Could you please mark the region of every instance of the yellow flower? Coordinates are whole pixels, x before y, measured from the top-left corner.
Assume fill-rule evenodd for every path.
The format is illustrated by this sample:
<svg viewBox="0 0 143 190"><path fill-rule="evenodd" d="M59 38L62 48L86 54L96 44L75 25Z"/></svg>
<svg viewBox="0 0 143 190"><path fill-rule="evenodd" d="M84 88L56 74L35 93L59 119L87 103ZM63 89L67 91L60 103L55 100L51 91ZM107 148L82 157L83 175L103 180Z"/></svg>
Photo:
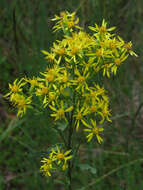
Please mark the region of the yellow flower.
<svg viewBox="0 0 143 190"><path fill-rule="evenodd" d="M100 116L101 114L102 120L100 122L101 125L103 123L106 118L108 120L106 121L112 122L109 117L110 115L111 117L111 112L110 114L111 110L109 110L108 105L109 107L108 101L101 101L100 105L101 111L97 113L99 113Z"/></svg>
<svg viewBox="0 0 143 190"><path fill-rule="evenodd" d="M92 140L93 136L96 135L96 137L99 143L100 143L104 140L99 136L99 133L103 131L104 129L100 127L99 129L96 125L96 119L94 122L91 118L91 124L93 125L87 125L88 129L85 129L83 130L89 133L86 137L88 140L88 142Z"/></svg>
<svg viewBox="0 0 143 190"><path fill-rule="evenodd" d="M54 63L55 62L56 64L57 60L55 58L56 54L54 53L50 53L47 51L43 50L41 51L45 56L46 54L45 59L47 59L50 63Z"/></svg>
<svg viewBox="0 0 143 190"><path fill-rule="evenodd" d="M123 39L119 36L118 37L118 38L122 45L123 46L122 51L129 52L129 53L131 56L135 56L138 57L138 56L132 49L132 42L131 41L127 43L125 43Z"/></svg>
<svg viewBox="0 0 143 190"><path fill-rule="evenodd" d="M108 48L112 50L113 52L118 50L116 49L119 48L120 50L121 46L121 43L115 38L111 39L109 39L107 40Z"/></svg>
<svg viewBox="0 0 143 190"><path fill-rule="evenodd" d="M63 47L62 43L56 44L57 43L53 43L53 45L52 52L53 52L58 55L62 56L66 54L66 50L65 47Z"/></svg>
<svg viewBox="0 0 143 190"><path fill-rule="evenodd" d="M22 88L20 88L26 84L26 82L21 82L23 81L23 77L22 79L18 81L18 79L17 79L12 83L14 84L9 84L9 88L10 92L5 95L4 97L10 96L12 99L15 93L16 94L20 92L22 92Z"/></svg>
<svg viewBox="0 0 143 190"><path fill-rule="evenodd" d="M95 113L96 114L98 109L97 104L92 104L94 105L91 105L89 109L91 113Z"/></svg>
<svg viewBox="0 0 143 190"><path fill-rule="evenodd" d="M67 169L68 167L67 161L71 159L72 157L72 155L70 155L71 151L72 150L67 150L65 153L64 150L59 150L61 149L57 146L56 145L56 149L54 149L52 148L48 158L43 158L41 161L43 164L40 169L42 173L46 176L51 176L51 172L50 174L51 170L57 169L54 166L58 167L56 166L59 165L62 169L63 170Z"/></svg>
<svg viewBox="0 0 143 190"><path fill-rule="evenodd" d="M51 176L50 170L54 169L53 168L52 164L52 160L50 159L44 158L40 161L44 164L40 167L40 171L43 172L44 175L47 176Z"/></svg>
<svg viewBox="0 0 143 190"><path fill-rule="evenodd" d="M86 125L86 123L84 119L84 117L88 115L90 112L89 113L89 108L87 107L82 106L79 110L79 103L80 105L79 101L77 104L76 113L72 116L75 117L75 122L74 127L75 125L77 132L79 127L79 126L82 121L83 126L84 125Z"/></svg>
<svg viewBox="0 0 143 190"><path fill-rule="evenodd" d="M21 97L21 95L17 93L15 93L11 95L9 99L15 106L16 102L18 102L18 101Z"/></svg>
<svg viewBox="0 0 143 190"><path fill-rule="evenodd" d="M102 96L104 100L105 97L105 100L107 96L105 94L106 91L105 91L104 87L100 87L97 83L93 89L92 87L92 91L90 88L90 94L92 98L94 95L97 100L98 98L98 96Z"/></svg>
<svg viewBox="0 0 143 190"><path fill-rule="evenodd" d="M55 63L59 64L61 62L61 58L65 55L66 55L66 51L65 44L61 41L62 42L58 41L58 43L53 43L53 48L51 48L51 50L54 54L58 56L58 61Z"/></svg>
<svg viewBox="0 0 143 190"><path fill-rule="evenodd" d="M36 90L36 94L35 92L36 96L44 96L43 103L44 105L47 101L47 98L49 94L50 89L48 88L50 87L45 86L42 84L40 84L38 89L37 87Z"/></svg>
<svg viewBox="0 0 143 190"><path fill-rule="evenodd" d="M62 69L57 65L54 66L50 68L48 67L46 68L46 72L42 73L42 71L40 74L45 77L44 78L40 78L37 80L41 81L44 81L47 87L50 83L51 86L51 83L54 88L54 83L56 78L59 76L59 71Z"/></svg>
<svg viewBox="0 0 143 190"><path fill-rule="evenodd" d="M96 98L92 98L91 102L92 100L90 107L89 105L89 110L91 114L95 114L96 117L97 112L98 114L99 104L99 100L98 102Z"/></svg>
<svg viewBox="0 0 143 190"><path fill-rule="evenodd" d="M25 98L24 96L20 95L17 100L15 97L15 104L18 109L18 111L17 116L21 116L22 117L24 113L25 115L25 113L27 109L27 108L31 108L30 103L31 105L32 99L31 101L32 96Z"/></svg>
<svg viewBox="0 0 143 190"><path fill-rule="evenodd" d="M36 91L37 89L36 94L37 96L46 95L50 94L49 93L49 87L48 87L41 85L40 86L39 90L37 87Z"/></svg>
<svg viewBox="0 0 143 190"><path fill-rule="evenodd" d="M31 78L33 79L24 78L25 81L29 83L30 83L32 88L39 85L38 80L36 77Z"/></svg>
<svg viewBox="0 0 143 190"><path fill-rule="evenodd" d="M106 34L108 32L115 30L116 27L112 27L107 29L107 24L103 18L102 24L103 25L99 26L96 24L95 23L95 27L89 26L89 29L93 31L98 32L101 34Z"/></svg>
<svg viewBox="0 0 143 190"><path fill-rule="evenodd" d="M76 90L80 90L81 88L81 91L83 94L86 88L88 90L89 89L87 83L87 79L90 73L85 71L84 70L83 74L80 73L78 69L75 69L74 73L76 74L74 75L77 75L76 79L70 81L74 84L72 85L74 85L78 86L74 89Z"/></svg>
<svg viewBox="0 0 143 190"><path fill-rule="evenodd" d="M66 31L68 31L68 29L71 33L73 30L73 28L82 29L77 25L79 21L79 18L77 17L75 17L75 12L71 13L71 14L67 11L65 12L61 12L60 16L55 15L55 18L52 19L52 21L58 21L54 27L53 26L54 32L55 32L60 29L62 29Z"/></svg>
<svg viewBox="0 0 143 190"><path fill-rule="evenodd" d="M63 171L64 170L68 167L67 162L68 160L72 158L72 155L68 155L70 154L72 150L69 150L65 152L62 150L60 150L58 146L56 146L56 150L52 149L53 160L56 161L59 166L62 162L64 162L62 166Z"/></svg>
<svg viewBox="0 0 143 190"><path fill-rule="evenodd" d="M114 58L114 62L110 64L112 64L111 72L115 75L116 75L117 68L122 64L123 64L123 62L127 59L128 55L125 55L125 52L123 52L120 57L116 57Z"/></svg>
<svg viewBox="0 0 143 190"><path fill-rule="evenodd" d="M65 114L67 112L69 112L73 110L73 106L71 106L65 109L64 107L64 102L62 100L59 102L61 103L56 106L54 102L52 102L52 105L49 105L50 109L54 111L54 113L50 115L53 117L55 117L55 122L56 120L65 119L67 121ZM59 108L56 108L57 107Z"/></svg>
<svg viewBox="0 0 143 190"><path fill-rule="evenodd" d="M94 52L93 50L91 51L92 50L88 51L88 53L86 55L91 57L91 55L94 60L96 60L92 63L92 67L93 65L96 69L97 65L99 67L98 70L99 70L104 62L103 62L106 58L106 62L108 58L108 61L110 57L111 59L112 55L111 57L112 51L108 49L104 49L102 46L101 48L97 48Z"/></svg>
<svg viewBox="0 0 143 190"><path fill-rule="evenodd" d="M67 53L68 57L69 57L71 58L66 58L67 63L68 62L71 62L72 59L76 65L78 63L77 60L78 57L82 58L83 56L84 50L85 50L89 47L90 47L93 42L93 38L84 32L80 31L78 32L76 32L72 33L72 36L65 36L65 39L63 40L66 45L67 43Z"/></svg>
<svg viewBox="0 0 143 190"><path fill-rule="evenodd" d="M55 92L49 92L48 97L46 96L45 100L43 101L44 107L44 108L50 104L48 103L50 103L56 100L56 97L57 93Z"/></svg>
<svg viewBox="0 0 143 190"><path fill-rule="evenodd" d="M56 80L58 83L59 85L60 83L60 91L64 91L64 89L65 89L71 85L70 76L69 72L65 69L61 70L59 74L56 79Z"/></svg>
<svg viewBox="0 0 143 190"><path fill-rule="evenodd" d="M82 96L85 96L86 100L88 97L88 102L92 102L93 105L93 102L96 102L100 100L101 97L103 100L108 100L108 96L106 94L106 89L105 91L104 87L100 87L99 85L95 84L94 87L90 87L88 90L90 91Z"/></svg>
<svg viewBox="0 0 143 190"><path fill-rule="evenodd" d="M105 64L102 66L103 70L103 76L105 76L106 75L109 79L110 77L110 72L112 66L113 66L112 62L111 64Z"/></svg>

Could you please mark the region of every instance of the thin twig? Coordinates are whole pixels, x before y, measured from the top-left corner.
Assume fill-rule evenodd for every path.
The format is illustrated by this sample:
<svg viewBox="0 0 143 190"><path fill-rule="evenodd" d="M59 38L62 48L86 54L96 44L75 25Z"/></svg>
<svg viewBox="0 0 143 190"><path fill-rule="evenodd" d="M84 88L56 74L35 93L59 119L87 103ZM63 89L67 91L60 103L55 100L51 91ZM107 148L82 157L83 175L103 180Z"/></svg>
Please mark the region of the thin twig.
<svg viewBox="0 0 143 190"><path fill-rule="evenodd" d="M133 117L132 122L133 120L133 124L134 124L137 117L143 105L143 101L139 106Z"/></svg>

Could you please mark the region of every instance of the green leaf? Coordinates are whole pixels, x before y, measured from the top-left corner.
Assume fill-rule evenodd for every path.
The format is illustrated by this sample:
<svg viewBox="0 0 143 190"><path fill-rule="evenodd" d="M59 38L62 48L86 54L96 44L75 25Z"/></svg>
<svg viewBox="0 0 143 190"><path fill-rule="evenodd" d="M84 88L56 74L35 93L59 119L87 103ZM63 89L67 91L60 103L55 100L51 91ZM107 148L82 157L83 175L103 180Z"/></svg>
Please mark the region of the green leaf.
<svg viewBox="0 0 143 190"><path fill-rule="evenodd" d="M96 168L91 167L90 170L92 174L96 174L97 171Z"/></svg>
<svg viewBox="0 0 143 190"><path fill-rule="evenodd" d="M68 124L66 121L60 121L62 122L58 122L55 124L59 127L57 128L63 132L66 128L67 128Z"/></svg>
<svg viewBox="0 0 143 190"><path fill-rule="evenodd" d="M93 167L87 164L80 164L79 166L82 171L87 170L89 170L92 174L96 174L96 168Z"/></svg>
<svg viewBox="0 0 143 190"><path fill-rule="evenodd" d="M90 169L90 166L87 164L80 164L79 166L82 171Z"/></svg>
<svg viewBox="0 0 143 190"><path fill-rule="evenodd" d="M65 183L61 180L55 180L55 183L65 185Z"/></svg>
<svg viewBox="0 0 143 190"><path fill-rule="evenodd" d="M15 119L11 120L11 121L8 126L6 130L1 134L0 135L0 144L7 136L8 138L8 136L12 131L13 130L24 122L24 118L23 120L16 119Z"/></svg>

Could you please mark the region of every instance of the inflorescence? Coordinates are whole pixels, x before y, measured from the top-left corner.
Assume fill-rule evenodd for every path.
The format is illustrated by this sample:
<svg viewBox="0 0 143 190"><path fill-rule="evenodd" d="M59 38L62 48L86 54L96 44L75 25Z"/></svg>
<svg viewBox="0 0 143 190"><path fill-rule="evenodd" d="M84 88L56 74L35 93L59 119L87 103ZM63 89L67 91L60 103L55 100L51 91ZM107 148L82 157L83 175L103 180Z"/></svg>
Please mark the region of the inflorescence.
<svg viewBox="0 0 143 190"><path fill-rule="evenodd" d="M55 123L61 121L66 122L68 127L74 126L77 132L79 129L84 131L88 142L95 138L100 144L103 140L101 134L103 131L103 124L105 120L111 122L110 115L111 117L111 111L109 107L109 98L107 92L104 87L99 85L97 81L97 75L106 76L110 78L112 74L115 75L118 69L130 55L133 56L138 56L132 51L132 42L126 42L114 33L115 27L107 28L107 24L104 19L101 26L96 25L88 27L92 31L92 35L87 33L78 25L79 20L75 15L75 13L70 14L69 12L62 12L60 16L56 16L52 20L57 22L53 28L55 32L59 30L63 30L63 39L55 41L50 51L42 50L42 52L45 56L45 58L48 62L47 66L44 72L40 72L40 77L16 79L13 84L9 84L9 90L11 91L4 96L18 109L17 116L22 117L28 108L34 109L34 103L35 97L40 100L43 109L49 109L51 117L53 117ZM42 163L41 170L44 174L49 176L51 175L50 171L54 169L56 166L60 166L64 171L68 166L67 161L72 158L70 149L65 152L60 150L58 146L56 146L56 150L52 148L52 150L47 158L43 158Z"/></svg>

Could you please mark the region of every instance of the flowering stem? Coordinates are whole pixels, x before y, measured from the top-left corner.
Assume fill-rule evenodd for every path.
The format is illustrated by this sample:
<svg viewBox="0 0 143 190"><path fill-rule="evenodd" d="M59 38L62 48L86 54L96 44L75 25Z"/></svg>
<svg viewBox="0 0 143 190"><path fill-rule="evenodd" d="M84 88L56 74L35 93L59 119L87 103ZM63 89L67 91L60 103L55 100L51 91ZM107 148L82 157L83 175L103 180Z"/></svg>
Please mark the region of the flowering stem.
<svg viewBox="0 0 143 190"><path fill-rule="evenodd" d="M73 132L74 120L73 116L74 110L73 108L70 119L69 122L70 120L68 135L68 149L71 149L72 147L72 136ZM69 190L72 190L72 174L73 162L72 164L70 160L68 163L68 171L69 185ZM75 89L73 89L73 93L72 100L74 106L75 104ZM73 61L72 72L72 76L74 76L74 63Z"/></svg>
<svg viewBox="0 0 143 190"><path fill-rule="evenodd" d="M72 190L72 170L71 161L69 161L68 164L68 171L69 185L69 190ZM71 149L72 140L72 136L73 130L72 126L70 126L69 129L68 144L68 149Z"/></svg>
<svg viewBox="0 0 143 190"><path fill-rule="evenodd" d="M69 129L68 133L69 131L68 136L68 149L71 149L72 147L72 141L73 127L73 112L72 110L72 112L70 120L70 124ZM68 163L68 171L69 185L69 190L72 190L72 165L70 160ZM73 98L73 103L74 101L74 96Z"/></svg>

